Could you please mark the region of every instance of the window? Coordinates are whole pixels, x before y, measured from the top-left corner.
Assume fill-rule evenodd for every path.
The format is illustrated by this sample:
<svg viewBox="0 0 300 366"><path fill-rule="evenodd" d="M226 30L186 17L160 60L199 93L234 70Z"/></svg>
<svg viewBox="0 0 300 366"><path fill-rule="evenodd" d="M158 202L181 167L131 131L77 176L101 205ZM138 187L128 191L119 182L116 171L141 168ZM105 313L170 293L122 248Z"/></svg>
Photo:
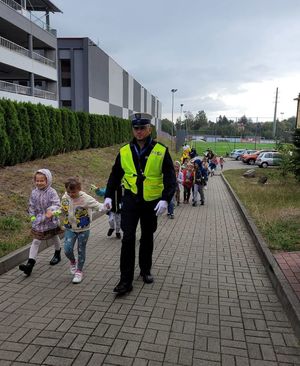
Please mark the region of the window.
<svg viewBox="0 0 300 366"><path fill-rule="evenodd" d="M71 79L69 78L62 78L61 81L61 86L64 87L71 87Z"/></svg>
<svg viewBox="0 0 300 366"><path fill-rule="evenodd" d="M60 59L61 65L61 72L64 73L66 72L69 73L71 72L71 61L68 59L62 59L61 61Z"/></svg>
<svg viewBox="0 0 300 366"><path fill-rule="evenodd" d="M71 100L63 100L62 103L62 107L67 108L71 108L72 104Z"/></svg>

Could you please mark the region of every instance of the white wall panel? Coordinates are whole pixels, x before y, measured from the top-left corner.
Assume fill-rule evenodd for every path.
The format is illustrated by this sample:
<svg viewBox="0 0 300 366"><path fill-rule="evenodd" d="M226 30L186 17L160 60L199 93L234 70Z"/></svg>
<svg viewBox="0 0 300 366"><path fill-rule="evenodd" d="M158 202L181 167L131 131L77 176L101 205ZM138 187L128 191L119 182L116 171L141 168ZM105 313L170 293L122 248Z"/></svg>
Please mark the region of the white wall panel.
<svg viewBox="0 0 300 366"><path fill-rule="evenodd" d="M133 87L134 81L133 77L129 75L128 78L128 108L129 110L133 110Z"/></svg>
<svg viewBox="0 0 300 366"><path fill-rule="evenodd" d="M129 117L129 110L127 108L123 108L123 117L124 119L128 119Z"/></svg>
<svg viewBox="0 0 300 366"><path fill-rule="evenodd" d="M147 113L153 114L151 112L151 110L152 96L147 90Z"/></svg>
<svg viewBox="0 0 300 366"><path fill-rule="evenodd" d="M109 115L109 103L103 101L90 97L89 98L89 113L102 114Z"/></svg>
<svg viewBox="0 0 300 366"><path fill-rule="evenodd" d="M109 101L110 103L118 106L123 107L123 70L113 59L109 58Z"/></svg>

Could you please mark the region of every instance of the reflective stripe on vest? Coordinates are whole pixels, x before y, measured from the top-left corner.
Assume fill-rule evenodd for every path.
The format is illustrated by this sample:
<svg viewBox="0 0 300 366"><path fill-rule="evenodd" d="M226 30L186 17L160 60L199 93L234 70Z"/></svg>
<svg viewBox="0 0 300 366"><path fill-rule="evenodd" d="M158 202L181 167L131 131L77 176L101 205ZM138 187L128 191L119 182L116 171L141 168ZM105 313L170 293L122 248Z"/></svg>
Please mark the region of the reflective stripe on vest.
<svg viewBox="0 0 300 366"><path fill-rule="evenodd" d="M155 200L160 198L164 187L163 184L162 166L165 153L167 149L162 145L157 142L153 148L147 160L144 173L145 180L143 182L143 197L145 201L150 201ZM136 183L137 177L137 172L134 163L130 146L130 144L127 144L120 149L121 165L124 172L123 181L124 187L132 192L132 193L137 194L137 187Z"/></svg>

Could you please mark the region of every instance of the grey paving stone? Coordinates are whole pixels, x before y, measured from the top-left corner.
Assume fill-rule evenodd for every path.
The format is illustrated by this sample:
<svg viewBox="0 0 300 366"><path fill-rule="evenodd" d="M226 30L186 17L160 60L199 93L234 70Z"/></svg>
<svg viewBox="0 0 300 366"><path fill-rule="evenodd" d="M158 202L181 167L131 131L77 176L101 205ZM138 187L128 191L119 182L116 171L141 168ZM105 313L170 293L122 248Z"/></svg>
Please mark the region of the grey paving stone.
<svg viewBox="0 0 300 366"><path fill-rule="evenodd" d="M19 366L25 365L86 366L113 365L158 366L192 365L215 366L286 366L299 364L300 350L299 344L282 306L274 291L254 244L239 214L220 177L216 176L208 182L206 206L194 208L190 205L176 207L174 221L161 216L155 236L155 246L153 260L153 273L156 281L149 286L144 284L139 277L139 269L136 268L133 292L118 299L111 292L119 277L120 243L107 238L107 217L94 220L88 247L84 281L75 287L68 272L68 262L65 257L60 264L52 268L48 263L54 249L47 248L39 254L38 262L30 278L26 278L15 268L0 276L0 365Z"/></svg>

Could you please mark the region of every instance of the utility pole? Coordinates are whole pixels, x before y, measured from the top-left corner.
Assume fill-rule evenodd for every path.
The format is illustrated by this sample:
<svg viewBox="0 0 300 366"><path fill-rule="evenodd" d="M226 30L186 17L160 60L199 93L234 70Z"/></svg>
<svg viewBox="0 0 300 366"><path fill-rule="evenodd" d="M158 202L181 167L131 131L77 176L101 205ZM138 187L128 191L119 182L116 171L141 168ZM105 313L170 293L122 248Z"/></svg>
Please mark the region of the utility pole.
<svg viewBox="0 0 300 366"><path fill-rule="evenodd" d="M277 114L277 110L278 94L278 87L276 88L275 105L274 111L273 126L273 137L276 141L276 126Z"/></svg>

